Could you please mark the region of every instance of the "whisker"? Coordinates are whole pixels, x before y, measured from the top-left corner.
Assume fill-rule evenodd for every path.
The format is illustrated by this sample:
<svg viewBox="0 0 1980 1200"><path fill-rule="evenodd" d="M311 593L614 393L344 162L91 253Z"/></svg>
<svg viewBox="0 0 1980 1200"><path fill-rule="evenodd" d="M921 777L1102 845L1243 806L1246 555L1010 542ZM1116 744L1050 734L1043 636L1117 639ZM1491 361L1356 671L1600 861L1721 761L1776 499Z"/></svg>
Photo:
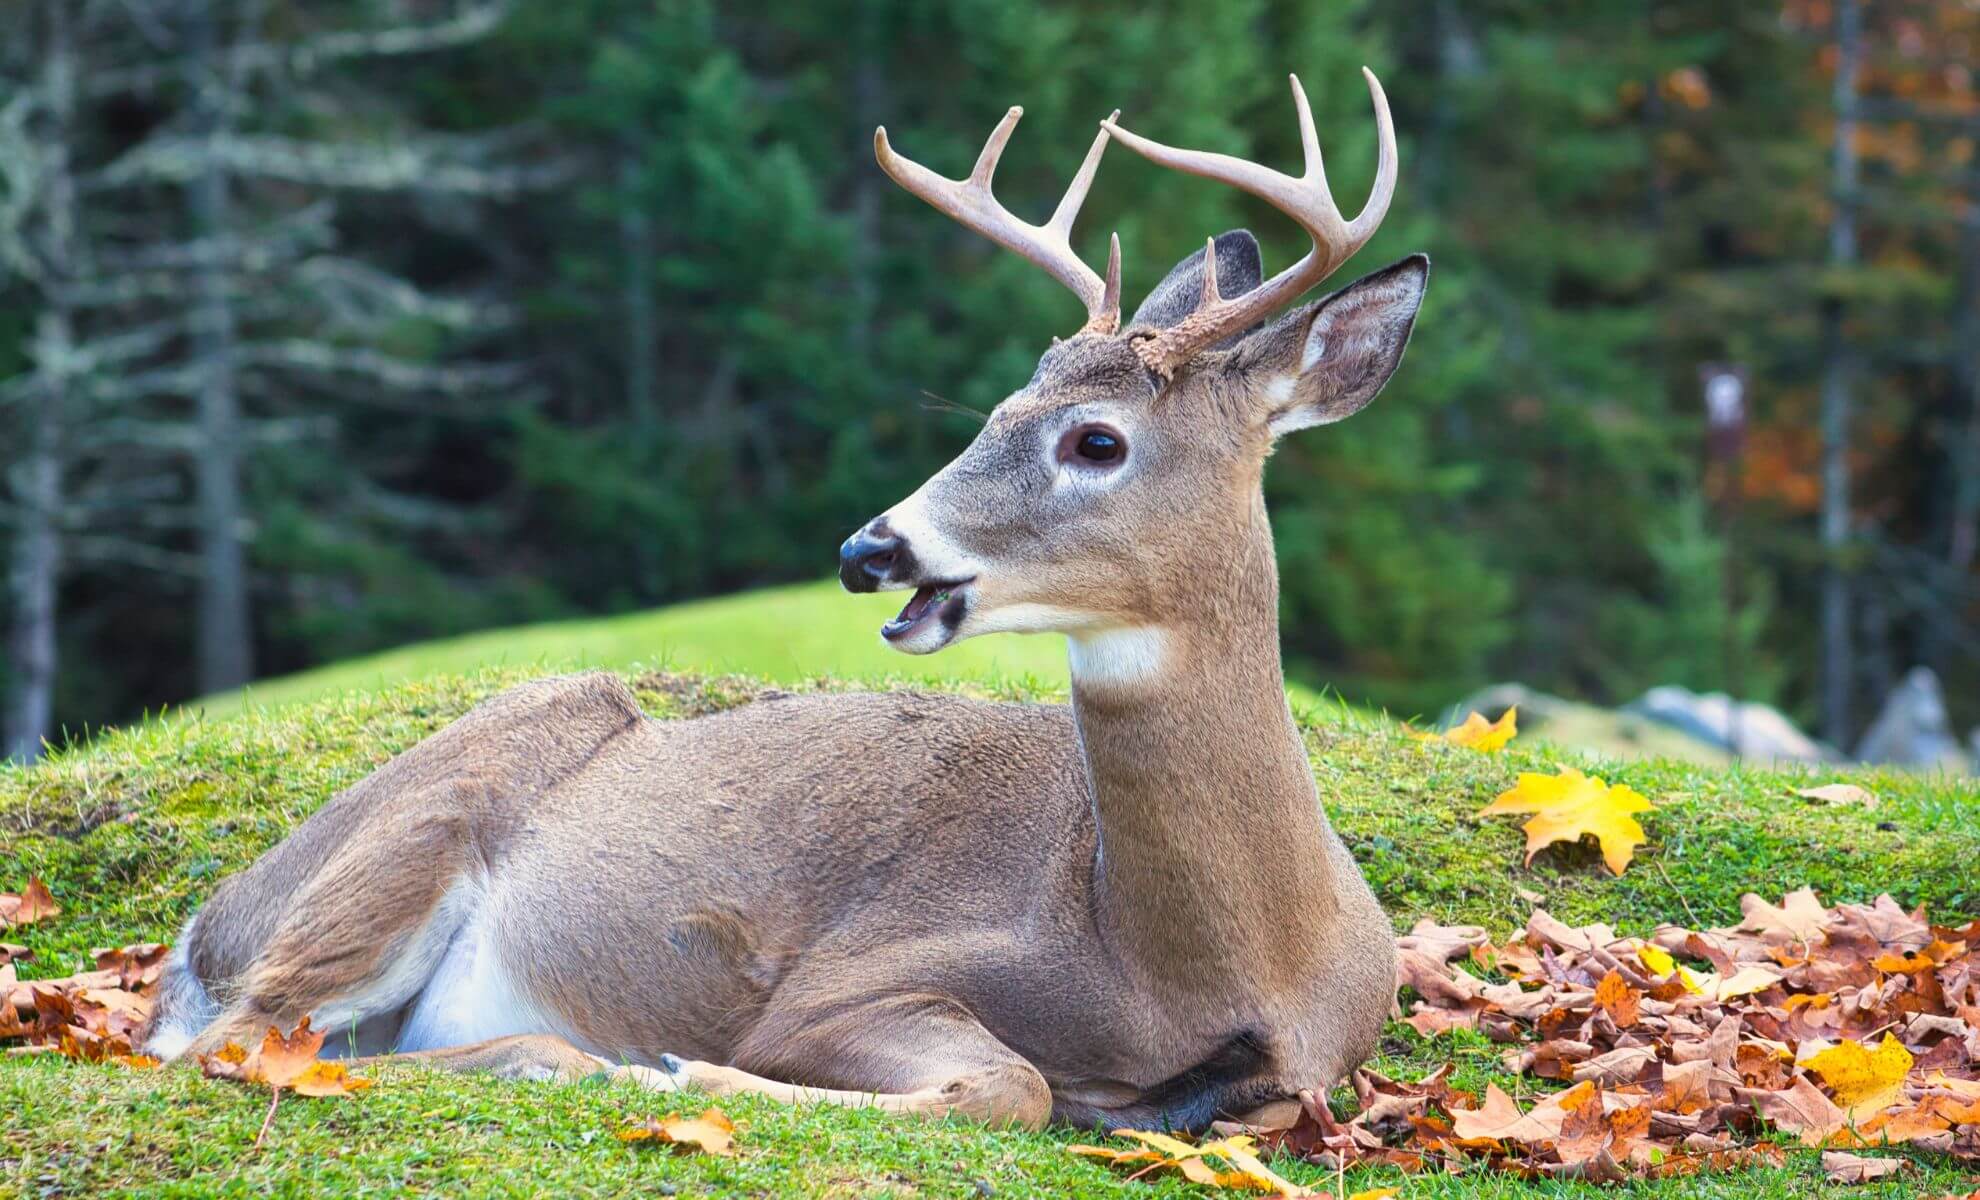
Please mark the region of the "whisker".
<svg viewBox="0 0 1980 1200"><path fill-rule="evenodd" d="M979 423L987 423L989 414L985 412L951 400L923 389L922 394L930 403L925 403L921 406L925 411L954 413L971 417Z"/></svg>

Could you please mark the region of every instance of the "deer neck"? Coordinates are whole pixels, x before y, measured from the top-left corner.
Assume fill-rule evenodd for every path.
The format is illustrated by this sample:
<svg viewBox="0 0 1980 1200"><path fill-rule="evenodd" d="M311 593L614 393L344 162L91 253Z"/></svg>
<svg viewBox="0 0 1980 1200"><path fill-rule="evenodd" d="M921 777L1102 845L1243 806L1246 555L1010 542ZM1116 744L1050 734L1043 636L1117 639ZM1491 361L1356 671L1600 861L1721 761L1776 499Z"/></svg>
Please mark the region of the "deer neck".
<svg viewBox="0 0 1980 1200"><path fill-rule="evenodd" d="M1263 566L1249 577L1228 578L1199 615L1087 633L1071 639L1072 692L1098 833L1094 886L1101 930L1113 951L1141 971L1176 988L1216 988L1223 975L1255 981L1307 978L1336 904L1336 859L1301 738L1286 703L1278 640L1276 579L1267 531L1263 553L1247 556Z"/></svg>

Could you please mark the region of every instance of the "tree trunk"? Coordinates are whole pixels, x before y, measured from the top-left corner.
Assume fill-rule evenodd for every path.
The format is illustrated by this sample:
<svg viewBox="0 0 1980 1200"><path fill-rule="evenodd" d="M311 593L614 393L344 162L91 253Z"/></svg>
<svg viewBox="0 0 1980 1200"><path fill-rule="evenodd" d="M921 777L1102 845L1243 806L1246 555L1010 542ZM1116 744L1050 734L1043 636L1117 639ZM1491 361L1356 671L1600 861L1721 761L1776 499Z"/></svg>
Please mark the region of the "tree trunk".
<svg viewBox="0 0 1980 1200"><path fill-rule="evenodd" d="M197 535L200 570L197 611L197 673L200 690L207 693L239 687L252 677L252 641L242 529L241 476L241 437L235 369L236 323L228 288L228 265L208 254L196 272L193 361L200 380L197 411L200 445L196 460ZM190 48L197 78L200 127L208 139L217 139L227 128L236 81L221 57L218 19L208 6L196 5L191 17ZM217 155L209 154L189 185L188 198L195 237L210 244L228 231L231 221L230 179Z"/></svg>
<svg viewBox="0 0 1980 1200"><path fill-rule="evenodd" d="M19 522L10 573L13 618L8 647L12 666L5 732L6 756L33 761L53 734L53 698L58 666L59 587L64 564L60 524L63 496L61 424L69 399L68 363L74 350L70 313L54 304L41 315L36 341L42 383L31 407L23 440L26 446L16 493Z"/></svg>
<svg viewBox="0 0 1980 1200"><path fill-rule="evenodd" d="M1850 485L1847 462L1851 422L1850 363L1845 344L1842 299L1832 293L1821 302L1821 321L1824 363L1821 397L1822 472L1823 488L1820 531L1825 561L1821 598L1822 674L1822 726L1824 735L1832 745L1845 746L1851 734L1852 654L1850 588L1846 555L1850 531ZM1857 258L1856 215L1857 162L1855 146L1857 78L1861 55L1861 18L1857 0L1837 0L1834 29L1838 56L1833 95L1836 112L1832 175L1833 209L1830 226L1829 265L1834 270L1849 269Z"/></svg>
<svg viewBox="0 0 1980 1200"><path fill-rule="evenodd" d="M1947 558L1955 583L1965 583L1980 548L1980 183L1971 174L1961 216L1959 305L1954 372L1955 387L1966 409L1963 425L1953 437L1953 474L1955 489L1949 523Z"/></svg>
<svg viewBox="0 0 1980 1200"><path fill-rule="evenodd" d="M70 152L77 76L67 0L46 0L43 6L47 39L44 81L50 142L45 188L47 298L38 322L35 352L38 386L23 429L16 431L24 448L15 495L19 517L9 578L12 619L8 641L11 670L4 725L4 755L32 762L53 733L54 692L57 676L60 583L64 567L61 519L64 502L63 425L73 398L74 322L65 291L76 275L76 202Z"/></svg>
<svg viewBox="0 0 1980 1200"><path fill-rule="evenodd" d="M625 270L622 301L626 340L626 409L642 440L650 440L659 424L656 404L658 361L657 330L654 317L653 272L655 245L651 219L644 207L638 184L639 166L637 151L629 147L621 152L618 171L620 206L620 238Z"/></svg>

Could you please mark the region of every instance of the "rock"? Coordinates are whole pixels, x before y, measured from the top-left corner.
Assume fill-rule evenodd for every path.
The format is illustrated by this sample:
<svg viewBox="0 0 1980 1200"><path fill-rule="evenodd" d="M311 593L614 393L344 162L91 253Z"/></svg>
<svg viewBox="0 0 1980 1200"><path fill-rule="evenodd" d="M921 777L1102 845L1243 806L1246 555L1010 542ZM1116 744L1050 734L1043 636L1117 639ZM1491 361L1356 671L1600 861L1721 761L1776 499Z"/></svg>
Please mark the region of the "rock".
<svg viewBox="0 0 1980 1200"><path fill-rule="evenodd" d="M1519 709L1518 723L1521 741L1542 742L1606 758L1625 759L1659 757L1710 765L1724 765L1732 757L1721 748L1662 723L1631 713L1615 711L1543 693L1517 683L1504 683L1485 688L1446 711L1442 724L1446 729L1459 723L1473 710L1495 720L1515 704Z"/></svg>
<svg viewBox="0 0 1980 1200"><path fill-rule="evenodd" d="M1856 756L1863 761L1926 770L1938 769L1964 774L1970 766L1951 727L1939 681L1931 668L1914 667L1891 693L1880 712L1857 746Z"/></svg>
<svg viewBox="0 0 1980 1200"><path fill-rule="evenodd" d="M1806 735L1778 710L1756 702L1736 702L1724 693L1697 694L1679 686L1667 685L1653 688L1627 706L1625 710L1668 725L1747 760L1758 762L1824 762L1836 759L1835 753Z"/></svg>

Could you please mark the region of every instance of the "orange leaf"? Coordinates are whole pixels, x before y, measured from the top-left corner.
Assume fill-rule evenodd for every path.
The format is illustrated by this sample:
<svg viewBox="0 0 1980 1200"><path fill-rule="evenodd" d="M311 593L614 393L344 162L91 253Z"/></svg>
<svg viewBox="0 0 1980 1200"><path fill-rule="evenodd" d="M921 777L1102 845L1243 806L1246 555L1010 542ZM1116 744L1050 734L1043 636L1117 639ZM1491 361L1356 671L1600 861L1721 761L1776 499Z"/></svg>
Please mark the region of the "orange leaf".
<svg viewBox="0 0 1980 1200"><path fill-rule="evenodd" d="M274 1027L269 1029L254 1059L250 1081L264 1083L276 1088L288 1087L314 1063L326 1037L325 1031L311 1031L309 1018L305 1016L287 1037Z"/></svg>
<svg viewBox="0 0 1980 1200"><path fill-rule="evenodd" d="M1619 973L1612 969L1605 975L1596 988L1594 996L1595 1001L1610 1017L1618 1029L1626 1029L1638 1022L1643 993L1627 983Z"/></svg>
<svg viewBox="0 0 1980 1200"><path fill-rule="evenodd" d="M720 1157L733 1156L734 1125L719 1108L711 1107L698 1117L684 1117L674 1113L660 1119L651 1119L620 1129L616 1135L620 1140L631 1142L651 1141L657 1144L670 1145L687 1152L699 1151Z"/></svg>
<svg viewBox="0 0 1980 1200"><path fill-rule="evenodd" d="M213 1054L201 1056L200 1063L206 1077L227 1079L242 1082L249 1082L248 1052L237 1043L229 1041Z"/></svg>
<svg viewBox="0 0 1980 1200"><path fill-rule="evenodd" d="M350 1075L345 1065L338 1062L313 1061L294 1078L290 1086L297 1095L309 1097L324 1097L348 1095L372 1086L373 1080Z"/></svg>

